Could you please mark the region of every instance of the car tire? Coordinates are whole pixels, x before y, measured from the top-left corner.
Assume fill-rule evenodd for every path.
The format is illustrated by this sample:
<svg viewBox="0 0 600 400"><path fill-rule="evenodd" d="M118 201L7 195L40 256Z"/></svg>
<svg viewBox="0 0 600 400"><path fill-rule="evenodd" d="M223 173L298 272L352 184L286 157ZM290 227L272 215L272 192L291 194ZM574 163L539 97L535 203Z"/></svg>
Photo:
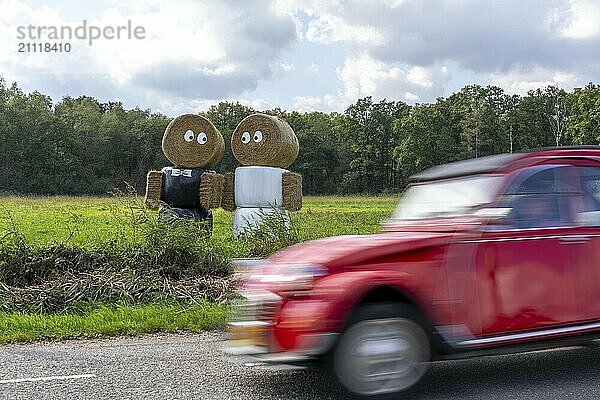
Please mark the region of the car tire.
<svg viewBox="0 0 600 400"><path fill-rule="evenodd" d="M361 306L354 312L333 351L332 357L331 371L340 385L353 395L364 398L386 398L403 391L417 383L425 373L430 359L431 348L429 339L420 321L419 313L412 307L403 304L391 303L380 303Z"/></svg>

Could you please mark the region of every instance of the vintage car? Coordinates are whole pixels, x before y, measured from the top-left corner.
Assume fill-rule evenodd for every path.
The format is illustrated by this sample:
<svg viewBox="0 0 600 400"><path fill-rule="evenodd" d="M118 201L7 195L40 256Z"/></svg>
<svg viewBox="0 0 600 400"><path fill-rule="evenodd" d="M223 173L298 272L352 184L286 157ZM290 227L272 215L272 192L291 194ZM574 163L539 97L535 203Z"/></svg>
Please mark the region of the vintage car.
<svg viewBox="0 0 600 400"><path fill-rule="evenodd" d="M268 361L291 364L325 364L342 386L355 395L369 397L399 392L420 381L429 361L547 348L588 342L600 335L600 147L549 148L529 152L482 157L435 167L414 176L392 217L384 222L381 234L333 237L300 244L278 252L251 269L240 293L243 297L230 324L229 350Z"/></svg>

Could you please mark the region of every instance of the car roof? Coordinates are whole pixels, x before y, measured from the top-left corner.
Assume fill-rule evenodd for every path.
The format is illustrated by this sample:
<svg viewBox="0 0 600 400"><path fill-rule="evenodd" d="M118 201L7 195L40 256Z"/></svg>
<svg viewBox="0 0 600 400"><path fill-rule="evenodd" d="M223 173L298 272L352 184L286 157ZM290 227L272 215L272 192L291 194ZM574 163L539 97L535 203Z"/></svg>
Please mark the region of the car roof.
<svg viewBox="0 0 600 400"><path fill-rule="evenodd" d="M426 181L442 179L484 173L492 173L501 169L513 162L522 158L538 155L546 155L550 157L554 155L568 153L572 153L578 156L581 150L600 150L600 146L564 146L562 147L550 147L533 149L522 152L501 154L486 156L454 162L433 167L425 170L410 177L410 181Z"/></svg>
<svg viewBox="0 0 600 400"><path fill-rule="evenodd" d="M412 181L424 181L441 179L475 174L480 173L488 173L499 169L517 159L525 156L521 153L515 153L511 154L501 154L481 157L459 161L432 167L410 177Z"/></svg>

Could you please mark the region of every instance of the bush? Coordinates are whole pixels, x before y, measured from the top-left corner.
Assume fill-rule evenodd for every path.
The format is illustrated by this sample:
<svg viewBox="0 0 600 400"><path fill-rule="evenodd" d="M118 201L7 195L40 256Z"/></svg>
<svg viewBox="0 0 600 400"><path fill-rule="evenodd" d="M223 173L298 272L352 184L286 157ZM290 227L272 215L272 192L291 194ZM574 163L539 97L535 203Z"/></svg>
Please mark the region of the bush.
<svg viewBox="0 0 600 400"><path fill-rule="evenodd" d="M229 297L235 285L231 272L230 258L223 246L207 237L205 229L194 222L184 220L162 221L153 213L147 211L136 196L119 197L126 204L125 211L119 206L112 211L131 227L129 235L140 236L135 240L125 237L124 231L116 232L112 240L87 248L72 246L64 242L45 246L29 244L18 230L13 219L0 236L0 311L57 312L67 310L83 302L117 302L148 303L166 300L193 302L203 299L215 302L225 302Z"/></svg>

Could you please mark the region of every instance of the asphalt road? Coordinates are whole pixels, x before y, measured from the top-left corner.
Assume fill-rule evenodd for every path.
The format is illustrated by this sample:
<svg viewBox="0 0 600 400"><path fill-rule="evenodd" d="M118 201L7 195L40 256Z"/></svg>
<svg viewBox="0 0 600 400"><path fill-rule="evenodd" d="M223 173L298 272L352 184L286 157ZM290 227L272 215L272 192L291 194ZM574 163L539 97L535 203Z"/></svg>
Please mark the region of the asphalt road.
<svg viewBox="0 0 600 400"><path fill-rule="evenodd" d="M0 346L0 399L234 399L338 399L344 396L316 371L280 370L276 371L261 365L247 364L221 353L222 334L213 332L199 335L154 335L132 338ZM401 397L411 399L600 399L600 344L590 346L503 356L433 363L420 384Z"/></svg>

